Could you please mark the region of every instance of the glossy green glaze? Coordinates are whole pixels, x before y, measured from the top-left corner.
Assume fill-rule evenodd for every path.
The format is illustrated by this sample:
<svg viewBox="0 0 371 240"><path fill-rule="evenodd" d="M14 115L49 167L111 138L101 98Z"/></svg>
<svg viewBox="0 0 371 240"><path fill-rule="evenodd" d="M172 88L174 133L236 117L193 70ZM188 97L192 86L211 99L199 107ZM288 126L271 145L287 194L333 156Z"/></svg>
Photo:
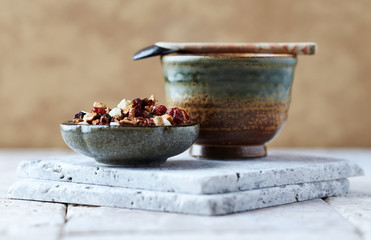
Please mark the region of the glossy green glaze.
<svg viewBox="0 0 371 240"><path fill-rule="evenodd" d="M227 155L221 158L247 158L267 155L264 144L274 138L285 123L290 102L294 69L297 61L296 57L289 55L267 54L263 55L245 54L236 54L224 55L220 54L203 56L187 55L171 55L162 57L162 64L164 74L167 100L170 106L178 106L185 109L190 115L192 120L199 122L201 126L200 133L196 143L208 149L205 155L198 150L194 155L209 158L213 158L211 149L216 149L223 146L228 146ZM253 151L247 151L250 145ZM235 147L237 151L230 151ZM242 146L245 151L240 151ZM220 152L216 156L221 157Z"/></svg>
<svg viewBox="0 0 371 240"><path fill-rule="evenodd" d="M131 166L156 166L162 164L170 157L181 153L190 147L194 142L197 137L199 130L199 124L164 127L150 126L146 127L140 126L116 126L94 125L81 125L68 122L60 125L62 137L68 146L73 150L89 157L94 158L97 162L110 165Z"/></svg>

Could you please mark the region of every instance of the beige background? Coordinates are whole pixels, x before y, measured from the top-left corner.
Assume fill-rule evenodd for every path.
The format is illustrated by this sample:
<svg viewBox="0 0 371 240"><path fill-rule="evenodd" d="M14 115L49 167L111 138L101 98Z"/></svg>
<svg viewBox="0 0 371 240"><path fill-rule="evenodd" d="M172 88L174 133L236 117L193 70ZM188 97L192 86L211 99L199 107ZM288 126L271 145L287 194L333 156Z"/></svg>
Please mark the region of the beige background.
<svg viewBox="0 0 371 240"><path fill-rule="evenodd" d="M188 0L133 0L112 1L93 0L85 1L65 0L61 1L35 0L1 0L0 5L0 98L1 106L0 129L0 147L65 147L59 132L59 123L72 118L73 114L83 109L90 110L93 101L99 100L115 106L122 98L146 97L153 93L163 102L165 98L163 82L159 59L155 58L135 62L130 59L136 50L158 41L264 42L271 41L316 41L320 47L316 56L300 56L296 71L289 119L281 134L269 145L274 146L315 146L330 147L350 146L371 147L371 113L370 109L371 97L371 1L330 0L300 1Z"/></svg>

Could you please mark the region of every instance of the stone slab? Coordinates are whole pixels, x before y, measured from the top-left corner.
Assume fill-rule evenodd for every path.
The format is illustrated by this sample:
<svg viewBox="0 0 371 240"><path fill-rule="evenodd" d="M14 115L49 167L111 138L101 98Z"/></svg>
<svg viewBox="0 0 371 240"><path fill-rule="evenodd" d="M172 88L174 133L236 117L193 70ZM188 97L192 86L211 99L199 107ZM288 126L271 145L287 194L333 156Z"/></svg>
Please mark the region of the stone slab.
<svg viewBox="0 0 371 240"><path fill-rule="evenodd" d="M64 156L45 159L38 159L21 162L18 168L18 173L20 177L78 183L159 191L198 194L211 194L241 191L309 182L323 181L346 178L363 174L362 169L355 164L348 161L334 158L272 152L265 158L243 161L222 161L200 160L189 156L188 151L184 153L169 159L163 167L157 168L124 168L114 167L98 164L93 160L80 155Z"/></svg>
<svg viewBox="0 0 371 240"><path fill-rule="evenodd" d="M61 182L46 180L27 179L14 183L9 190L9 197L15 199L20 199L92 205L161 211L203 215L220 215L267 207L329 196L343 195L347 193L349 185L347 179L342 179L290 185L219 194L200 195L169 192L164 192L117 187Z"/></svg>
<svg viewBox="0 0 371 240"><path fill-rule="evenodd" d="M65 222L66 205L62 204L43 203L32 201L25 201L5 199L0 199L0 239L4 240L8 239L11 240L22 239L33 240L33 239L37 240L42 239L58 240Z"/></svg>
<svg viewBox="0 0 371 240"><path fill-rule="evenodd" d="M192 215L166 214L159 212L112 208L106 207L68 206L66 225L64 229L63 239L69 240L84 239L98 239L102 240L115 239L159 239L163 240L186 239L202 240L209 239L292 239L298 240L321 239L331 240L348 239L362 239L354 226L342 217L322 200L318 199L303 202L229 215L214 217L208 217Z"/></svg>
<svg viewBox="0 0 371 240"><path fill-rule="evenodd" d="M247 240L251 239L258 240L275 240L279 239L292 240L317 240L321 239L332 240L365 240L353 233L348 232L343 235L341 230L341 233L330 233L325 235L318 233L313 233L304 235L301 233L297 233L293 232L284 234L282 231L280 234L267 232L258 232L260 233L251 232L247 233L235 232L208 233L210 232L194 233L190 232L186 233L171 233L173 232L157 234L149 233L124 233L120 234L116 233L107 233L103 235L90 234L82 235L74 235L63 238L63 240L115 240L119 239L142 240L190 240L188 239L197 240L223 240L240 239Z"/></svg>
<svg viewBox="0 0 371 240"><path fill-rule="evenodd" d="M359 229L362 233L364 239L371 240L371 195L358 194L354 194L350 193L350 194L344 197L335 197L337 198L331 197L326 199L326 202L337 211L346 219Z"/></svg>
<svg viewBox="0 0 371 240"><path fill-rule="evenodd" d="M17 180L17 176L16 172L17 166L22 160L29 159L37 159L50 157L55 156L61 156L61 155L65 156L72 153L72 151L61 150L55 149L42 150L38 149L8 149L0 148L0 172L1 170L0 179L0 198L5 198L8 190L9 186Z"/></svg>

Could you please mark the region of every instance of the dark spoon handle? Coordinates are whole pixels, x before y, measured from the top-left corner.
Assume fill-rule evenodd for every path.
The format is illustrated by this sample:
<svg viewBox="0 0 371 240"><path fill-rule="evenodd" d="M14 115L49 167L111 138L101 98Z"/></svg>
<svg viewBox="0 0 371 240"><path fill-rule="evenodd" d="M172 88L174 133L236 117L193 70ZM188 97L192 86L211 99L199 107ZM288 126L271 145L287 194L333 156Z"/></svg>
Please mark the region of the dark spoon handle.
<svg viewBox="0 0 371 240"><path fill-rule="evenodd" d="M154 56L170 54L171 53L177 52L177 50L160 47L155 45L151 45L151 46L145 48L135 53L132 58L133 60L137 60Z"/></svg>

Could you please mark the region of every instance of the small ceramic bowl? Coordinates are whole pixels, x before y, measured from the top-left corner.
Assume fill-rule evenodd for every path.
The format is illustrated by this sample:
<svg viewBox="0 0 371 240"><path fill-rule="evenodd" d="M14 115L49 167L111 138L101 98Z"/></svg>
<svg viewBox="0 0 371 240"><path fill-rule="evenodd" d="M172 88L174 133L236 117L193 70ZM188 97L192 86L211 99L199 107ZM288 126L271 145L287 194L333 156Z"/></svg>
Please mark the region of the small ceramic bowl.
<svg viewBox="0 0 371 240"><path fill-rule="evenodd" d="M98 163L123 166L157 166L165 162L170 157L181 153L189 148L195 141L199 132L199 125L195 124L176 126L119 126L93 125L82 125L71 122L61 123L61 134L65 142L74 151L95 159Z"/></svg>

